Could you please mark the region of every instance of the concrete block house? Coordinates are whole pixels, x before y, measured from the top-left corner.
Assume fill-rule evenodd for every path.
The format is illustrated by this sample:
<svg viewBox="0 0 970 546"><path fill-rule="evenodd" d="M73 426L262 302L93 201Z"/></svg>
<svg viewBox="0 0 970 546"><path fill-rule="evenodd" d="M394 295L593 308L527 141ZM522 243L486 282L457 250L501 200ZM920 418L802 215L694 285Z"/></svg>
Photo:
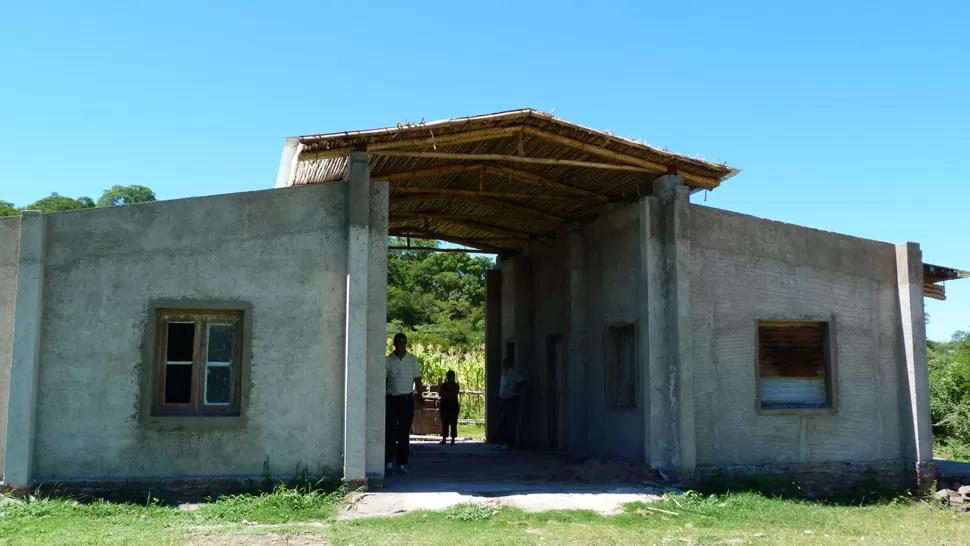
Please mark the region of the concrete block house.
<svg viewBox="0 0 970 546"><path fill-rule="evenodd" d="M335 469L353 484L380 481L383 467L387 256L389 235L447 240L497 254L497 267L486 275L486 374L489 435L497 422L497 392L501 358L511 356L531 383L520 433L525 447L594 458L641 460L668 478L703 481L718 473L791 476L822 489L873 472L887 480L925 489L933 477L923 297L945 298L941 281L961 277L960 271L924 264L918 244L871 241L691 204L692 192L718 189L737 169L662 151L529 109L438 122L286 139L275 189L53 214L30 212L0 220L0 464L7 487L52 483L109 488L127 484L217 484L262 475L266 461L283 474L298 466Z"/></svg>

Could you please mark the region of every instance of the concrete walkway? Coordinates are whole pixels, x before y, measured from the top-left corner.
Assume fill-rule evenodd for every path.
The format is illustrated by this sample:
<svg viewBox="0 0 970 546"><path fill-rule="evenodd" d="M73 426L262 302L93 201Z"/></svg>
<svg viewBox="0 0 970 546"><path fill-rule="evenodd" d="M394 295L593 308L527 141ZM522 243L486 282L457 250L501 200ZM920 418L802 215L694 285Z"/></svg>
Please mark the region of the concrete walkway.
<svg viewBox="0 0 970 546"><path fill-rule="evenodd" d="M452 445L419 442L413 443L408 475L395 473L385 478L383 490L353 496L343 512L343 518L396 515L418 510L442 510L458 504L473 503L494 507L511 506L528 511L569 510L588 510L606 514L618 513L624 504L659 500L663 490L628 471L599 473L608 479L591 481L588 474L577 473L575 469L587 467L573 465L557 454L522 451L498 452L481 443L468 443Z"/></svg>

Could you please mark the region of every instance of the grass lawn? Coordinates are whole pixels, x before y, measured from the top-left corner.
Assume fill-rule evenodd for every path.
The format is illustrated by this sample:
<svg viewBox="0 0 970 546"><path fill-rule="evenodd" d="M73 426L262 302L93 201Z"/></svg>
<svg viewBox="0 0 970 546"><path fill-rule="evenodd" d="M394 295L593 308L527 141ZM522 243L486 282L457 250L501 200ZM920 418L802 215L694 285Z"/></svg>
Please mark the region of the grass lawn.
<svg viewBox="0 0 970 546"><path fill-rule="evenodd" d="M906 502L867 506L828 506L812 503L770 499L750 493L728 495L712 499L693 494L647 505L630 505L622 516L602 517L580 511L531 514L507 508L496 511L488 507L458 506L444 512L421 512L390 518L335 521L339 498L333 495L304 495L286 490L259 496L243 496L204 505L192 513L169 507L98 503L85 504L63 499L4 504L0 510L0 544L196 544L333 544L337 545L404 544L428 545L541 544L934 544L957 545L970 543L970 517L922 503Z"/></svg>

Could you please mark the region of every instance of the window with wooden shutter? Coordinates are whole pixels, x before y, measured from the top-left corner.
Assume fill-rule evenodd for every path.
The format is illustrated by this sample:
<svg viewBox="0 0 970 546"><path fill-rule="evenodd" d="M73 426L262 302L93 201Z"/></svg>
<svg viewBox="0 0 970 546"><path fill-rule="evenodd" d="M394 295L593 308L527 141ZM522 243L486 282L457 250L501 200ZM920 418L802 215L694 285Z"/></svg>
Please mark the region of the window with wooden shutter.
<svg viewBox="0 0 970 546"><path fill-rule="evenodd" d="M824 322L779 321L760 321L758 325L758 386L761 409L799 409L828 408L833 405L829 386L831 379L828 344L829 324Z"/></svg>

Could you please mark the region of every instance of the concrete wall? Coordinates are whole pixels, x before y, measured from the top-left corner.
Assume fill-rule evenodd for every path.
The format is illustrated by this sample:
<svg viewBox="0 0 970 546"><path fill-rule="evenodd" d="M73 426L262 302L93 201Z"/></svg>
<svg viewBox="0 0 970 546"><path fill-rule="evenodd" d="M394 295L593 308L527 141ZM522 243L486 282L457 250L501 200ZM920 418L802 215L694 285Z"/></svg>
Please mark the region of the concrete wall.
<svg viewBox="0 0 970 546"><path fill-rule="evenodd" d="M716 465L897 459L903 456L900 388L904 366L896 276L895 246L693 205L690 230L691 260L690 275L692 322L697 465ZM833 321L836 340L836 412L809 412L787 415L760 415L756 407L756 319L827 319Z"/></svg>
<svg viewBox="0 0 970 546"><path fill-rule="evenodd" d="M0 474L2 474L5 448L8 399L10 380L11 352L13 337L13 326L15 305L20 223L20 217L1 217L0 222Z"/></svg>
<svg viewBox="0 0 970 546"><path fill-rule="evenodd" d="M605 337L611 326L623 324L639 324L639 299L645 297L637 280L640 276L640 250L639 217L636 205L627 205L605 215L586 228L584 240L586 259L586 327L588 448L591 455L642 459L644 454L645 408L640 404L635 408L625 409L607 408L605 388ZM638 369L638 388L641 392L644 387L643 373Z"/></svg>
<svg viewBox="0 0 970 546"><path fill-rule="evenodd" d="M339 183L48 215L40 367L37 408L34 481L107 478L260 475L266 461L274 474L292 474L300 464L313 471L341 468L347 235L346 185ZM242 427L157 429L138 419L143 403L138 383L149 364L142 357L150 302L157 299L240 300L252 304L251 384ZM369 283L379 298L382 271L375 270ZM374 419L368 419L368 442L378 433ZM0 271L0 299L5 293L5 268ZM379 202L386 203L386 188L375 188ZM6 314L0 304L0 325ZM378 338L377 328L368 337Z"/></svg>

